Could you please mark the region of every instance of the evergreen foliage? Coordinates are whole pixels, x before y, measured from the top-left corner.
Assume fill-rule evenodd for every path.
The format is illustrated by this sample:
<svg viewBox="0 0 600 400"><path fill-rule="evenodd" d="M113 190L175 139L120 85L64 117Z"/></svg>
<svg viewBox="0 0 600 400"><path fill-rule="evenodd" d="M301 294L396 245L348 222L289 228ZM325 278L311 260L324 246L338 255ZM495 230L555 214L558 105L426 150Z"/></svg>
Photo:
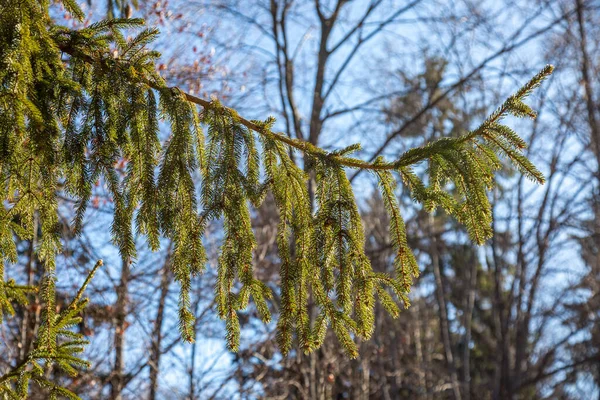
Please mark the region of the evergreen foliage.
<svg viewBox="0 0 600 400"><path fill-rule="evenodd" d="M57 25L48 17L49 0L6 0L0 7L0 190L4 205L0 210L0 247L3 271L5 261L16 262L14 237L33 238L36 217L41 229L38 255L47 272L39 289L46 304L45 325L28 360L0 382L5 397L23 397L30 379L49 387L54 395L76 397L44 379L43 368L53 363L71 373L84 364L75 354L82 349L83 340L67 330L85 303L78 292L73 305L57 314L54 302L55 257L61 250L57 212L57 194L62 191L77 201L73 226L79 231L96 181L106 184L114 203L112 238L124 260L135 260L135 232L145 236L151 249L158 249L161 236L170 238L175 245L171 268L180 287L179 314L182 338L192 341L194 317L190 308L191 278L202 272L207 261L201 238L209 220L223 219L224 229L215 293L218 315L226 321L228 346L236 351L239 341L238 312L246 308L251 298L263 320L269 321L270 288L253 276L252 263L255 240L250 220L252 207L258 207L269 190L274 196L280 216L277 244L281 261L281 312L277 322L279 347L284 354L291 350L295 339L305 353L318 348L330 326L351 358L357 355L354 338L369 338L373 330L375 294L391 314L397 317L399 309L394 296L407 306L410 286L420 269L407 243L404 224L396 194L397 178L430 213L440 206L464 225L473 241L480 244L490 237L491 211L486 192L494 186L494 171L502 166L502 156L529 178L542 184L544 177L522 153L527 143L501 122L505 116L532 117L536 115L522 100L553 71L548 65L477 128L463 136L443 139L410 150L391 162L378 157L372 164L349 155L360 148L359 144L332 153L271 130L274 121L249 121L215 101L209 102L168 86L156 72L155 61L159 54L146 48L159 32L137 19L109 19L75 31ZM391 223L390 228L396 254L396 277L373 272L364 250L363 226L353 191L345 169L367 169L377 177ZM31 289L3 279L0 285L0 309L10 315L12 302L23 302ZM159 140L159 117L170 122L170 137L162 146ZM84 17L74 0L61 2L76 19ZM307 163L304 170L293 161L290 150L304 152ZM421 180L411 169L422 162L427 165L426 180ZM310 178L315 180L314 204L306 185ZM123 31L135 28L140 32L128 41ZM317 304L318 315L309 315L310 302ZM117 169L119 160L127 163L124 171ZM195 187L198 176L201 180L201 190Z"/></svg>
<svg viewBox="0 0 600 400"><path fill-rule="evenodd" d="M96 271L102 264L101 259L95 265L70 303L57 313L55 301L54 279L47 275L41 285L42 297L46 303L39 332L32 349L23 360L16 365L8 372L0 376L0 399L20 399L27 398L30 384L32 382L47 390L49 399L67 398L72 399L80 399L76 394L52 382L45 373L52 368L57 369L71 376L77 376L79 369L88 368L90 363L78 357L88 343L82 334L74 332L70 329L81 321L80 315L88 303L88 299L83 298L83 293ZM8 281L4 286L6 299L24 305L28 304L23 292L35 290L37 288L15 287L14 282ZM12 307L8 302L8 312L12 313Z"/></svg>

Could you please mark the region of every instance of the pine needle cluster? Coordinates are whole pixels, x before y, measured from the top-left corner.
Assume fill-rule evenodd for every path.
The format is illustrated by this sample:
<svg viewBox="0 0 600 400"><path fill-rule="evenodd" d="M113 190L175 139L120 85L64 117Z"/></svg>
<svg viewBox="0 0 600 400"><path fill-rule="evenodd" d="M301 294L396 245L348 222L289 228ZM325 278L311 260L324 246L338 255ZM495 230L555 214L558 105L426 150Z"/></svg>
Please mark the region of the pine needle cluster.
<svg viewBox="0 0 600 400"><path fill-rule="evenodd" d="M216 101L209 102L168 86L155 70L158 53L146 47L159 34L136 19L109 19L75 31L56 25L48 15L49 1L7 0L0 7L0 193L0 249L2 262L16 262L15 236L26 239L33 237L35 217L42 227L38 255L47 270L40 289L46 308L46 333L40 334L38 348L27 362L32 368L20 367L15 393L22 393L29 379L43 379L35 360L60 363L70 373L80 362L75 358L59 358L81 347L80 337L57 346L84 303L78 299L67 314L54 314L55 256L61 251L56 198L61 191L77 201L73 226L80 231L95 181L105 184L115 205L111 236L124 259L136 259L135 234L146 236L149 247L156 251L163 236L171 239L175 245L171 268L180 288L179 311L181 336L192 341L194 317L190 307L191 278L202 272L207 262L202 239L208 221L220 219L224 225L215 292L218 315L225 320L229 348L238 349L240 329L238 314L252 300L263 320L269 321L270 288L254 276L252 263L255 239L251 223L251 207L258 207L268 191L274 196L279 213L277 243L279 248L281 309L277 323L279 347L284 354L296 345L306 353L320 347L329 326L352 358L357 355L355 338L369 338L373 331L376 297L394 317L399 313L398 303L406 305L413 278L419 274L417 262L407 243L406 230L396 193L397 183L404 185L430 212L440 206L464 225L472 239L480 245L491 236L491 207L486 193L494 184L494 171L502 167L502 156L533 181L543 182L543 176L523 154L526 143L512 130L501 123L504 116L531 117L536 115L522 100L553 71L548 65L477 128L463 136L443 139L410 150L391 162L380 158L371 163L350 156L360 148L359 144L332 153L272 130L274 121L249 121ZM363 227L353 190L346 174L348 168L369 170L376 176L390 219L390 232L395 252L395 276L374 272L365 253ZM0 308L10 314L12 302L23 301L31 289L3 279L0 285ZM162 145L159 139L159 119L170 123L170 138ZM84 15L73 0L62 0L62 4L76 19ZM290 150L303 152L308 168L302 168L293 161ZM314 203L306 186L312 174L316 183ZM426 178L420 178L412 169L419 164L427 165ZM139 33L130 40L124 36L134 28ZM308 313L311 302L317 305L317 314ZM126 165L125 172L116 167L122 160Z"/></svg>

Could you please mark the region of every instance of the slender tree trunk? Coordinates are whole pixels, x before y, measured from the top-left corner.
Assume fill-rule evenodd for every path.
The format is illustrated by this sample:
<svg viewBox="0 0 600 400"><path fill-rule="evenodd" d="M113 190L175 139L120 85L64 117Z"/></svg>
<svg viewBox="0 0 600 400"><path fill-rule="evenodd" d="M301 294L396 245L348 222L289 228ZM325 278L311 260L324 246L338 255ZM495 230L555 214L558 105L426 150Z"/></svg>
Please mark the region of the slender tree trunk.
<svg viewBox="0 0 600 400"><path fill-rule="evenodd" d="M600 164L600 126L596 114L596 105L594 101L594 92L591 75L591 69L587 46L587 36L585 26L584 9L582 0L576 0L577 18L580 38L579 42L582 60L581 65L581 72L585 94L586 106L591 134L591 138L592 150L599 164ZM600 182L600 167L598 169L596 176Z"/></svg>
<svg viewBox="0 0 600 400"><path fill-rule="evenodd" d="M511 389L510 372L510 347L508 331L509 310L506 310L504 298L502 293L503 289L502 268L500 259L498 255L496 236L492 236L491 245L494 273L494 298L493 313L495 334L496 346L496 360L493 391L491 396L495 400L509 400L513 398Z"/></svg>
<svg viewBox="0 0 600 400"><path fill-rule="evenodd" d="M600 126L597 116L597 112L598 106L595 101L592 73L592 67L590 63L584 12L583 0L575 0L576 6L580 48L581 56L581 72L583 84L585 92L585 98L588 121L590 132L591 149L596 159L595 194L592 201L592 206L594 215L593 236L595 239L596 249L600 249ZM591 259L593 259L591 267L593 272L593 276L600 276L600 252ZM596 375L596 385L600 388L600 361L597 365L598 372ZM597 398L600 400L600 391Z"/></svg>
<svg viewBox="0 0 600 400"><path fill-rule="evenodd" d="M527 338L529 336L528 327L524 323L525 318L523 305L526 297L526 288L528 281L527 273L528 267L524 248L527 239L524 236L523 222L524 218L523 207L524 203L523 196L523 186L520 179L517 191L517 231L518 245L516 265L515 278L518 277L518 287L516 295L514 295L512 307L515 309L515 334L516 338L515 363L516 378L514 384L517 389L521 383L521 372L525 370L526 366L526 349L528 341Z"/></svg>
<svg viewBox="0 0 600 400"><path fill-rule="evenodd" d="M188 400L195 400L196 398L195 377L196 357L198 342L194 341L192 344L191 359L191 363L189 371L189 393Z"/></svg>
<svg viewBox="0 0 600 400"><path fill-rule="evenodd" d="M126 323L128 296L128 287L130 275L130 266L131 260L125 257L122 262L120 282L116 290L117 298L115 306L115 334L114 338L115 358L112 374L111 385L111 400L121 400L124 386L124 350Z"/></svg>
<svg viewBox="0 0 600 400"><path fill-rule="evenodd" d="M416 322L414 326L414 331L415 355L418 362L419 367L417 370L419 380L419 384L422 389L428 392L428 388L426 372L427 371L426 367L425 369L426 363L423 350L423 339L421 329L421 321L425 321L421 316L420 303L418 302L412 306L414 314L417 316Z"/></svg>
<svg viewBox="0 0 600 400"><path fill-rule="evenodd" d="M577 17L580 39L579 41L582 60L581 65L581 71L585 95L587 113L590 130L590 136L591 147L597 161L596 172L596 180L594 202L595 219L594 232L596 240L596 245L600 250L600 127L596 113L597 106L594 100L594 88L593 88L591 68L588 52L587 43L587 36L585 26L584 9L582 0L576 0L577 13ZM600 271L600 257L596 257L596 272Z"/></svg>
<svg viewBox="0 0 600 400"><path fill-rule="evenodd" d="M317 359L316 361L317 352L313 351L309 356L310 357L309 372L309 379L310 394L312 399L318 399L317 386ZM303 361L302 357L300 362L304 362Z"/></svg>
<svg viewBox="0 0 600 400"><path fill-rule="evenodd" d="M327 44L330 32L335 20L331 19L327 20L323 19L321 22L321 32L316 69L315 84L309 124L309 130L308 141L316 146L318 142L322 127L321 114L324 102L323 97L323 90L325 78L325 69L329 54L327 51ZM309 376L308 376L311 399L318 399L325 388L319 385L320 380L324 381L324 375L328 371L321 371L322 368L317 361L317 353L322 350L314 351L309 355L300 357L303 363L308 362L309 368ZM315 194L316 184L314 171L308 171L308 163L304 162L304 168L309 174L309 178L307 187L311 210L315 210ZM286 62L285 68L286 74L286 84L289 84L289 66ZM312 307L309 311L309 315L314 318L317 312L316 307ZM309 298L309 304L314 304L311 298ZM316 8L320 7L317 1ZM294 114L292 118L298 117ZM322 387L320 391L318 386ZM290 89L288 86L288 93Z"/></svg>
<svg viewBox="0 0 600 400"><path fill-rule="evenodd" d="M169 267L169 259L168 257L162 270L160 286L160 293L157 311L152 336L152 341L150 359L150 389L149 400L157 400L158 381L158 377L160 369L160 362L162 347L161 348L162 336L162 329L166 300L170 284Z"/></svg>
<svg viewBox="0 0 600 400"><path fill-rule="evenodd" d="M361 366L361 373L362 377L361 382L361 399L365 400L369 400L370 386L370 351L366 351L362 353Z"/></svg>
<svg viewBox="0 0 600 400"><path fill-rule="evenodd" d="M325 80L325 70L329 55L327 48L327 43L334 21L329 19L322 21L321 30L321 35L318 55L317 66L313 96L313 101L310 120L309 139L308 137L309 142L316 145L318 141L321 132L322 126L321 114L324 103L323 95L323 91Z"/></svg>
<svg viewBox="0 0 600 400"><path fill-rule="evenodd" d="M446 298L444 291L438 251L437 246L437 237L431 232L431 243L430 254L432 261L432 265L434 273L436 286L436 297L438 304L439 319L441 335L444 349L444 353L450 376L453 394L455 400L462 400L457 374L451 340L449 323L447 311ZM430 215L430 228L433 228L433 215Z"/></svg>
<svg viewBox="0 0 600 400"><path fill-rule="evenodd" d="M24 310L21 328L21 346L19 354L19 362L23 361L30 350L31 344L35 336L35 332L39 319L35 315L39 316L39 297L36 295L33 303L34 307L25 307ZM37 259L35 253L35 249L37 246L37 235L38 229L37 218L34 218L34 236L28 244L27 281L27 286L35 286L36 282L36 273L39 273Z"/></svg>
<svg viewBox="0 0 600 400"><path fill-rule="evenodd" d="M475 290L477 282L477 264L474 254L470 261L470 265L467 288L467 294L465 311L464 324L465 333L464 337L463 362L463 373L464 385L463 396L464 400L470 400L471 388L470 361L470 346L472 330L472 318L475 301Z"/></svg>

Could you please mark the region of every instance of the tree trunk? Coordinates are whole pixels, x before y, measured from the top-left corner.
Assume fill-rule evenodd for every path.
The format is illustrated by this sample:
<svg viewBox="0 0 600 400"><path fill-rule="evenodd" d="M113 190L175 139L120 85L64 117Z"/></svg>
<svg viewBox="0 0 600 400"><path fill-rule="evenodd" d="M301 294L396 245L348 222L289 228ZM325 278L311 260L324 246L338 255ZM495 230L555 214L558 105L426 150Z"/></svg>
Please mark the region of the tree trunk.
<svg viewBox="0 0 600 400"><path fill-rule="evenodd" d="M160 362L162 347L161 348L162 336L162 329L166 300L170 284L169 267L169 256L167 259L162 269L162 272L160 286L160 294L156 316L152 336L152 340L151 351L149 359L150 371L150 389L149 400L156 400L157 396L158 382L158 377L160 369Z"/></svg>
<svg viewBox="0 0 600 400"><path fill-rule="evenodd" d="M189 393L188 400L195 400L196 398L195 377L196 357L198 342L194 341L192 344L191 359L191 363L189 371Z"/></svg>
<svg viewBox="0 0 600 400"><path fill-rule="evenodd" d="M600 126L596 114L596 105L594 99L594 90L590 71L591 69L587 46L587 36L585 27L583 0L576 0L577 17L580 39L580 48L582 60L581 65L581 71L583 84L585 92L585 97L588 120L590 131L590 139L592 151L595 156L597 162L596 171L596 195L593 196L595 216L594 233L596 240L596 245L600 250ZM596 271L600 271L600 257L596 256Z"/></svg>
<svg viewBox="0 0 600 400"><path fill-rule="evenodd" d="M597 161L595 179L595 185L594 189L596 193L592 197L592 207L594 215L593 235L596 249L600 249L600 126L596 115L597 105L595 102L590 61L588 53L587 34L585 26L584 7L582 0L575 0L576 6L577 20L579 32L579 40L581 55L581 72L583 84L585 92L585 99L590 135L591 149ZM600 276L600 253L597 253L592 259L592 276ZM600 362L597 367L598 371L596 375L596 385L600 387ZM600 399L600 392L597 398Z"/></svg>
<svg viewBox="0 0 600 400"><path fill-rule="evenodd" d="M39 296L35 295L33 302L33 307L25 307L21 327L21 346L19 354L19 362L23 361L30 350L39 323L40 311ZM41 267L37 261L35 250L37 246L37 241L38 223L37 218L34 218L34 237L29 241L27 255L28 255L27 270L27 285L31 287L36 285L37 281L36 275L39 276L41 272Z"/></svg>
<svg viewBox="0 0 600 400"><path fill-rule="evenodd" d="M116 290L117 298L115 306L115 334L114 339L115 359L112 373L111 386L111 394L110 398L113 400L121 400L124 386L124 348L127 310L126 309L128 301L128 286L130 275L130 266L131 260L125 257L122 262L120 282Z"/></svg>
<svg viewBox="0 0 600 400"><path fill-rule="evenodd" d="M492 236L491 245L494 273L494 297L493 314L496 345L496 360L494 382L492 397L495 400L508 400L513 398L511 391L510 368L510 347L508 331L509 310L506 310L505 301L502 293L503 289L502 268L500 259L497 252L497 241L496 236ZM492 230L496 230L494 225Z"/></svg>
<svg viewBox="0 0 600 400"><path fill-rule="evenodd" d="M436 288L436 298L438 303L438 307L440 327L440 331L444 349L444 353L450 377L454 399L461 400L461 396L452 347L446 301L443 284L438 251L437 246L437 239L435 234L431 233L431 243L430 254L435 278ZM434 215L430 215L430 231L432 231Z"/></svg>
<svg viewBox="0 0 600 400"><path fill-rule="evenodd" d="M472 318L475 301L475 290L477 282L477 262L473 254L470 261L470 266L468 280L464 324L465 333L464 338L463 361L463 377L464 383L463 396L464 400L470 400L471 388L470 359L470 347L472 328Z"/></svg>

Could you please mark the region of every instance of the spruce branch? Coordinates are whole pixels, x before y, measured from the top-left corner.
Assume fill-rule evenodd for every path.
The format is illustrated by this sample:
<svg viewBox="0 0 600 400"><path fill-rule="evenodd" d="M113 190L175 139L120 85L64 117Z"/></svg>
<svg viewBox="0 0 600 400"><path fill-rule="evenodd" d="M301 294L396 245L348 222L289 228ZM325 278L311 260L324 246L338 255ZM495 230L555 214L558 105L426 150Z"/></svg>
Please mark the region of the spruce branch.
<svg viewBox="0 0 600 400"><path fill-rule="evenodd" d="M443 138L407 151L391 162L379 158L371 163L350 155L361 148L357 143L331 152L272 130L274 120L256 121L244 118L232 109L168 86L154 66L159 54L146 48L159 32L144 28L142 19L117 19L101 21L78 31L52 25L46 5L40 8L14 0L15 12L3 13L0 18L16 35L0 42L0 178L7 183L0 187L0 193L10 206L0 209L0 254L3 262L16 260L15 234L26 239L38 236L37 221L41 230L38 254L46 269L40 292L46 305L44 319L28 369L14 385L26 391L29 381L36 382L56 394L69 395L45 379L40 363L55 365L71 375L86 363L77 356L85 342L66 329L78 321L78 314L87 302L80 299L88 278L67 309L55 310L55 256L61 251L57 217L57 191L62 187L77 203L74 221L75 231L80 231L94 183L102 180L114 202L112 239L124 259L133 260L136 253L135 232L145 235L151 249L157 249L163 236L173 242L173 256L169 265L179 286L179 325L182 338L194 341L194 316L191 309L192 279L203 271L207 260L202 237L210 220L222 219L224 230L218 260L215 294L218 314L226 323L228 348L238 349L241 328L238 313L253 302L259 315L268 322L271 289L254 277L252 261L256 241L252 227L250 207L259 207L268 191L273 195L279 215L277 239L280 261L280 313L277 323L277 340L283 354L291 350L295 340L302 351L309 352L319 347L330 327L350 357L358 355L354 338L369 338L373 331L375 296L394 317L399 311L393 296L406 305L413 278L419 274L417 262L409 247L396 190L399 181L430 213L440 206L464 225L472 240L481 244L491 235L491 207L487 195L504 156L524 174L540 183L544 177L522 153L527 144L513 130L499 123L507 115L534 117L534 113L523 101L553 70L549 65L501 105L478 128L459 137ZM376 175L390 221L390 235L395 253L395 276L373 272L364 248L364 230L354 191L347 176L347 168L370 170ZM10 301L21 301L27 292L9 283L0 285L0 306L10 314ZM316 178L315 209L307 188L309 174L298 167L290 154L292 149L304 152L306 169ZM158 115L170 124L170 136L162 146L159 140ZM122 29L139 28L139 35L127 41ZM426 162L424 177L416 174L412 168ZM76 4L70 0L65 7L79 17ZM316 307L316 318L309 313L311 301Z"/></svg>
<svg viewBox="0 0 600 400"><path fill-rule="evenodd" d="M233 109L228 109L238 122L250 130L283 143L310 156L317 158L326 158L333 162L348 168L376 171L387 170L397 170L403 167L413 165L429 157L431 153L441 148L449 142L464 143L486 135L485 131L498 122L509 113L519 117L528 116L535 119L536 114L526 105L522 101L550 75L555 68L551 65L547 65L543 69L511 96L476 129L458 138L448 138L440 139L424 146L415 148L402 155L396 161L388 161L370 162L345 156L343 151L328 152L307 141L292 138L281 132L274 132L265 126L241 116ZM156 90L168 90L179 92L188 101L209 110L215 107L215 103L191 94L177 87L168 87L165 81L159 76L154 73L150 78L143 73L132 71L130 67L126 62L120 63L101 54L95 57L73 47L70 43L58 42L58 46L63 52L83 59L87 62L113 68L116 67L124 71L130 71L132 80L140 82ZM540 182L544 181L543 176L535 171L531 171L531 176ZM356 150L361 148L360 143L349 146ZM513 160L518 166L521 160ZM219 103L218 107L222 107Z"/></svg>

